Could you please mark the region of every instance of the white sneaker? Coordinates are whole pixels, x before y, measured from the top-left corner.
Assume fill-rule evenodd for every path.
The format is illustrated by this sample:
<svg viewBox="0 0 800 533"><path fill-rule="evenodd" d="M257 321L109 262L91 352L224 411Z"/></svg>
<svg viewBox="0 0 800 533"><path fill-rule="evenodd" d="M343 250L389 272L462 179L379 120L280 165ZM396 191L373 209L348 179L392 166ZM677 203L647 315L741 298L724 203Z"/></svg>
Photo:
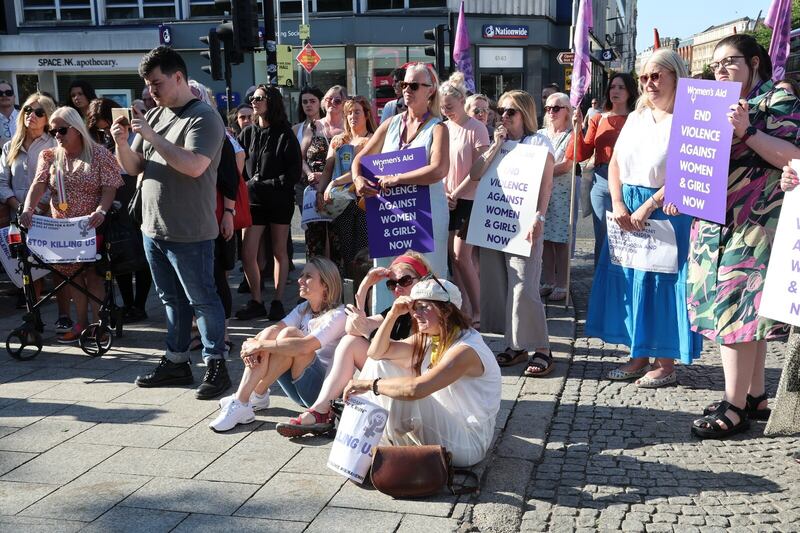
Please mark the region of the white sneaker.
<svg viewBox="0 0 800 533"><path fill-rule="evenodd" d="M214 432L224 432L232 429L239 424L249 424L256 420L253 410L249 405L244 405L234 399L225 405L216 419L208 425Z"/></svg>
<svg viewBox="0 0 800 533"><path fill-rule="evenodd" d="M253 410L256 411L265 410L269 408L270 403L269 388L264 396L260 396L253 392L250 397L249 403ZM223 408L231 402L235 398L236 394L229 395L224 397L219 400L219 408Z"/></svg>

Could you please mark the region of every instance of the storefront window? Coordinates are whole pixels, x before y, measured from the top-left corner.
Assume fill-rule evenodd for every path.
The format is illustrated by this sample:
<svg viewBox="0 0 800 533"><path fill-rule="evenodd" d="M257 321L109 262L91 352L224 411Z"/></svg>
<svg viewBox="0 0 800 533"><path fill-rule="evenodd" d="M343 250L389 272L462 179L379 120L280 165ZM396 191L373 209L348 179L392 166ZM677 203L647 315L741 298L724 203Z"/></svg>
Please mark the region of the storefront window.
<svg viewBox="0 0 800 533"><path fill-rule="evenodd" d="M367 0L367 10L389 10L391 9L396 10L405 9L405 0Z"/></svg>
<svg viewBox="0 0 800 533"><path fill-rule="evenodd" d="M226 8L221 5L215 5L214 0L190 0L189 13L190 17L222 17L227 10L228 12L230 8Z"/></svg>
<svg viewBox="0 0 800 533"><path fill-rule="evenodd" d="M280 0L281 15L294 14L301 14L302 6L301 1L297 0ZM307 0L308 2L307 8L309 13L311 12L313 6L311 0ZM352 2L350 5L352 6Z"/></svg>
<svg viewBox="0 0 800 533"><path fill-rule="evenodd" d="M149 18L150 19L171 19L176 17L175 2L170 0L106 0L106 18L110 20L131 19Z"/></svg>
<svg viewBox="0 0 800 533"><path fill-rule="evenodd" d="M448 6L446 0L408 0L408 4L409 9L424 8L444 8Z"/></svg>
<svg viewBox="0 0 800 533"><path fill-rule="evenodd" d="M316 12L353 12L354 8L352 0L316 0Z"/></svg>
<svg viewBox="0 0 800 533"><path fill-rule="evenodd" d="M89 0L62 0L58 1L50 0L23 0L22 4L23 12L24 22L44 22L67 21L93 21L91 3Z"/></svg>

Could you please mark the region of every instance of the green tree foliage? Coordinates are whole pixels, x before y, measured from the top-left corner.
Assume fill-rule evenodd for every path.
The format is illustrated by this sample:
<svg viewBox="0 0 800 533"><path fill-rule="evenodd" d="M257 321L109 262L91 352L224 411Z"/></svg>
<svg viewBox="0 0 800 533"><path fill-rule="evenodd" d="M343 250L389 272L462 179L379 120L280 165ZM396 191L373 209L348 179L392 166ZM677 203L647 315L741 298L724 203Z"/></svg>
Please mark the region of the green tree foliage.
<svg viewBox="0 0 800 533"><path fill-rule="evenodd" d="M769 50L769 46L773 30L762 23L758 23L754 31L750 32L763 47ZM800 0L792 0L792 28L794 29L800 26ZM766 16L765 12L762 16Z"/></svg>

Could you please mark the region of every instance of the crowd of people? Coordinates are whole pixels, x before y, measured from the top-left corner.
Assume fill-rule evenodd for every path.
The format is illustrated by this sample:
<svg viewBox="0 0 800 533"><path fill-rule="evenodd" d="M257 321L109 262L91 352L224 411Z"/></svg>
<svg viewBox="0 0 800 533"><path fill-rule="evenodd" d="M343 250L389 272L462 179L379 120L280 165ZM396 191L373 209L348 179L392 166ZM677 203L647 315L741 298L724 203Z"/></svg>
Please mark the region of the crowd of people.
<svg viewBox="0 0 800 533"><path fill-rule="evenodd" d="M413 63L392 72L397 98L383 107L379 123L372 102L337 85L324 90L309 86L299 91L298 124L291 125L280 90L260 84L223 120L207 87L190 78L180 54L164 46L145 54L138 69L147 86L127 117L113 118L114 101L97 97L88 82L73 82L64 107L42 92L30 95L11 119L5 111L11 85L0 80L0 133L9 130L0 161L0 198L25 227L36 213L58 218L88 216L90 227L102 226L115 199L126 207L135 196L141 200L140 231L148 267L117 277L126 324L147 318L145 305L151 285L166 309L165 353L157 367L135 381L142 388L193 384L190 351L199 349L208 368L196 393L198 399L222 398L210 429L221 433L255 420L254 411L270 407L270 388L276 384L305 411L276 427L281 436L295 437L332 431L338 398L362 393L391 412L384 435L393 443L443 444L459 466L477 463L486 454L500 404L500 367L524 364L523 375L539 379L553 370L544 300L567 300L570 245L582 196L593 223L595 272L586 325L586 334L630 347L631 360L608 373L608 380L635 380L638 387L653 388L676 384L675 360L688 365L700 356L704 338L721 345L726 394L693 423L690 431L702 438L721 438L747 429L749 420L769 417L764 379L766 341L788 336L788 328L758 316L758 305L783 192L799 183L787 162L800 156L797 142L799 106L794 83L772 83L769 55L750 37L736 34L718 43L711 68L718 80L742 82L741 102L728 115L734 130L726 224L716 224L682 215L678 206L664 203L665 164L678 78L688 76L682 59L670 50L656 50L636 79L624 72L612 75L602 99L594 98L586 116L556 85L543 89L540 122L535 99L523 90L509 90L495 101L467 90L461 73L441 83L430 65ZM500 157L507 141L543 147L546 155L532 226L521 229L531 247L529 256L473 246L466 240L478 183ZM371 259L364 200L397 185L428 185L432 217L434 250ZM608 257L607 220L626 232L642 230L647 220L666 221L676 237L679 269L672 274L619 266ZM290 229L295 210L310 208L328 218L304 223L306 263L298 279L300 302L286 314L286 288L293 265ZM417 170L368 180L360 164L365 156L423 147L427 161ZM223 396L232 385L225 362L234 347L226 331L229 319L267 319L271 324L239 347L245 371L235 394ZM88 299L79 291L67 291L58 299L60 342L74 342L90 321ZM238 292L250 293L246 305L234 313L228 276L239 256L244 277ZM91 268L77 281L101 299L104 287ZM479 332L503 333L506 349L493 355ZM344 297L344 279L358 287L352 303ZM265 305L265 280L272 280L270 306ZM60 265L57 271L69 276L76 265Z"/></svg>

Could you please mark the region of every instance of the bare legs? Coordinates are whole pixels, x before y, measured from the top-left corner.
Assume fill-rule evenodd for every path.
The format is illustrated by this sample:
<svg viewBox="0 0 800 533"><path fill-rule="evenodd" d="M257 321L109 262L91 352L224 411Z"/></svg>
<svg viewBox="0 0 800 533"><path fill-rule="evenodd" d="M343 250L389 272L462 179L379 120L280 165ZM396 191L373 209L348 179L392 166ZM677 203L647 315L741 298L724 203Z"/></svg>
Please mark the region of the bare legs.
<svg viewBox="0 0 800 533"><path fill-rule="evenodd" d="M458 236L453 236L452 260L454 269L458 274L457 278L462 286L462 293L469 304L468 309L472 312L471 316L474 322L480 322L480 283L478 275L478 266L474 258L473 251L474 247L468 244Z"/></svg>
<svg viewBox="0 0 800 533"><path fill-rule="evenodd" d="M262 302L261 287L261 274L258 262L258 256L259 248L266 226L260 225L254 225L244 229L242 247L242 263L244 271L251 293L251 298L257 302Z"/></svg>
<svg viewBox="0 0 800 533"><path fill-rule="evenodd" d="M738 408L745 408L747 394L757 397L764 393L765 387L766 340L720 346L721 357L725 379L725 390L724 399ZM726 414L734 424L738 424L740 417L728 409ZM718 422L721 428L726 428L725 422ZM762 408L767 406L761 404Z"/></svg>
<svg viewBox="0 0 800 533"><path fill-rule="evenodd" d="M341 394L348 382L352 378L356 368L361 369L367 358L367 351L369 347L369 341L363 337L350 335L346 335L340 342L335 351L330 371L324 382L317 398L311 409L323 414L328 413L330 409L330 401L336 398ZM301 421L306 415L313 424L313 416L305 413L301 417Z"/></svg>
<svg viewBox="0 0 800 533"><path fill-rule="evenodd" d="M542 282L546 285L556 288L565 289L567 282L567 270L569 267L569 247L567 243L561 243L549 241L544 241L543 252L543 259Z"/></svg>
<svg viewBox="0 0 800 533"><path fill-rule="evenodd" d="M290 228L290 225L278 224L270 224L271 239L272 245L272 252L274 260L274 272L275 294L274 299L282 302L289 271L289 258L286 243Z"/></svg>
<svg viewBox="0 0 800 533"><path fill-rule="evenodd" d="M82 274L77 277L74 281L82 286L101 301L104 297L104 293L103 280L90 268ZM84 328L89 324L88 311L90 302L88 297L82 292L73 287L69 287L69 292L75 304L76 309L77 323ZM91 300L92 315L96 322L100 305Z"/></svg>

